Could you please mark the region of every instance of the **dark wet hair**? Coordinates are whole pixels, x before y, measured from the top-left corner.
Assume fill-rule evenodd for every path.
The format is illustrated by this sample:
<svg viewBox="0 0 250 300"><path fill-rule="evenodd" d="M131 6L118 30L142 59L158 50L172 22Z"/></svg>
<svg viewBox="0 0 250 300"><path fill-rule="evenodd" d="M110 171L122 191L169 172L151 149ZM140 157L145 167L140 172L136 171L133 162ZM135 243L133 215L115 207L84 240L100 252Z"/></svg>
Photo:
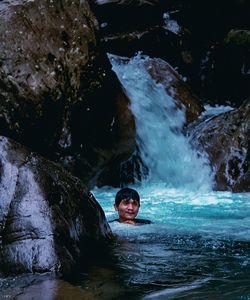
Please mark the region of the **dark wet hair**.
<svg viewBox="0 0 250 300"><path fill-rule="evenodd" d="M119 206L120 202L124 199L130 199L137 200L139 204L140 202L140 197L137 191L133 189L129 188L122 188L122 189L118 191L115 198L115 202L116 206Z"/></svg>

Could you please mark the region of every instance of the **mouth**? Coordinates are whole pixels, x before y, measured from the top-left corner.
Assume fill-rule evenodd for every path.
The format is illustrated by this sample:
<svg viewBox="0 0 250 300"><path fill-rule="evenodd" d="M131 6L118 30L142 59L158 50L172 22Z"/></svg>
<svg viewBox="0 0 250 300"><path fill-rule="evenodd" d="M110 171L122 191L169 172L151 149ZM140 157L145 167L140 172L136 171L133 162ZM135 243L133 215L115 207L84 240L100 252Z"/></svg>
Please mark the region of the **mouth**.
<svg viewBox="0 0 250 300"><path fill-rule="evenodd" d="M133 215L135 213L133 212L127 212L125 213Z"/></svg>

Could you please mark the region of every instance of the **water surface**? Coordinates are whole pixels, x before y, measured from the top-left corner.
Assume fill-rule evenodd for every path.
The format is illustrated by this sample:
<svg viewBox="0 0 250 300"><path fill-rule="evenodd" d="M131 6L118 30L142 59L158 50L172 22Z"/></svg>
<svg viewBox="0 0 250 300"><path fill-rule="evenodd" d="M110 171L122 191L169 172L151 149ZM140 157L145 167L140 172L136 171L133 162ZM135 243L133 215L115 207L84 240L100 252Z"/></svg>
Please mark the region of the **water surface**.
<svg viewBox="0 0 250 300"><path fill-rule="evenodd" d="M136 187L141 196L141 207L139 217L150 219L153 223L149 225L137 226L126 225L115 222L109 223L117 237L117 243L112 253L116 259L113 266L115 270L119 269L118 276L122 274L121 285L125 290L120 292L119 299L125 299L127 294L128 299L250 299L250 247L250 193L236 194L228 192L210 192L204 193L166 188L163 183L150 184ZM116 216L113 205L116 189L105 188L93 190L94 194L104 209L108 220L113 220Z"/></svg>

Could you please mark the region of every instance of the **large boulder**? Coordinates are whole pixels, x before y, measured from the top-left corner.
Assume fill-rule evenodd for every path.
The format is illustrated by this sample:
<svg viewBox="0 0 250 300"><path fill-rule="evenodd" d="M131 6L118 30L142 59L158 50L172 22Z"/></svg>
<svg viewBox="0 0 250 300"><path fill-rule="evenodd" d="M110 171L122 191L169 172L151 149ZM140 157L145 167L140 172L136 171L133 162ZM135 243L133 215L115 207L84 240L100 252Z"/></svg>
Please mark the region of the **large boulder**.
<svg viewBox="0 0 250 300"><path fill-rule="evenodd" d="M32 152L25 147L5 137L0 137L0 144L0 262L0 270L9 274L27 272L60 272L65 274L72 271L79 259L88 260L88 255L95 243L104 242L112 238L112 233L100 206L86 187L80 180L72 176L56 163L51 162Z"/></svg>
<svg viewBox="0 0 250 300"><path fill-rule="evenodd" d="M1 20L0 33L0 66L0 134L10 137L30 147L35 151L53 160L59 161L74 174L80 177L89 185L93 184L98 175L112 159L124 159L134 151L134 127L133 118L128 107L129 101L123 93L115 74L111 71L111 66L106 54L99 49L96 39L96 32L98 24L90 9L87 1L77 0L73 2L67 0L62 2L41 0L39 4L34 1L25 1L17 0L0 2L0 16Z"/></svg>
<svg viewBox="0 0 250 300"><path fill-rule="evenodd" d="M191 135L191 139L196 148L200 148L202 151L207 153L215 176L215 190L230 190L236 192L250 192L250 107L250 99L248 98L239 109L237 109L221 114L203 122L196 126Z"/></svg>

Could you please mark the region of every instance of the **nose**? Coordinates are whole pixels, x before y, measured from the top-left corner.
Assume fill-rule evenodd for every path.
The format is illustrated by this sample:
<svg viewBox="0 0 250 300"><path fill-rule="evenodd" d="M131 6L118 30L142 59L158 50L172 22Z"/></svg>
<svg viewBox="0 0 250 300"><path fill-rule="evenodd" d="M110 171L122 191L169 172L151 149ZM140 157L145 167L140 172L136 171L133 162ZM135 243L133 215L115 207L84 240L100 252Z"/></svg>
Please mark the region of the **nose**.
<svg viewBox="0 0 250 300"><path fill-rule="evenodd" d="M133 204L132 203L128 203L127 209L128 208L129 210L133 210Z"/></svg>

